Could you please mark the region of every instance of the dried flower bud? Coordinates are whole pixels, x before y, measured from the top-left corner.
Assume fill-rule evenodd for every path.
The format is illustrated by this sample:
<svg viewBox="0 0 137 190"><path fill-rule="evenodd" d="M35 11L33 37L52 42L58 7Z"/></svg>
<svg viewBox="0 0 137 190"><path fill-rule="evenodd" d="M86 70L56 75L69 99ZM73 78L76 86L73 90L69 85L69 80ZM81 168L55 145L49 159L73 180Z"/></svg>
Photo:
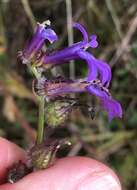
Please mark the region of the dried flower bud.
<svg viewBox="0 0 137 190"><path fill-rule="evenodd" d="M22 178L29 173L32 172L32 168L29 168L26 164L21 161L19 161L19 162L12 165L10 169L9 167L8 173L7 180L9 183L14 183L21 179Z"/></svg>
<svg viewBox="0 0 137 190"><path fill-rule="evenodd" d="M34 169L38 170L39 169L45 169L49 167L54 164L56 154L59 148L63 145L71 145L71 143L69 141L65 140L59 140L49 139L47 140L43 143L38 145L33 146L30 151L29 154L30 160L32 165Z"/></svg>

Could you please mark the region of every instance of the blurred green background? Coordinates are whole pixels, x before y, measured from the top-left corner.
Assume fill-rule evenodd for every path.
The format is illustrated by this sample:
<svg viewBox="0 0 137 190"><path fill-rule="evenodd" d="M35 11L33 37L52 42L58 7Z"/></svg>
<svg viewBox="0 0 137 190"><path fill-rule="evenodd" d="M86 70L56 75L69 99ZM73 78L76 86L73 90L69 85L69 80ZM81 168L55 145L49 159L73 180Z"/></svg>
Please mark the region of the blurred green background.
<svg viewBox="0 0 137 190"><path fill-rule="evenodd" d="M113 77L110 88L113 95L122 105L123 109L123 119L115 119L109 123L107 119L107 115L100 108L96 99L86 94L77 96L90 105L94 104L96 108L96 115L93 120L89 117L85 110L76 109L67 122L55 132L55 136L64 137L70 139L73 143L71 147L60 150L57 156L67 156L82 155L97 159L107 164L116 171L119 176L124 190L137 190L137 0L72 0L72 6L67 8L72 8L73 21L81 22L87 28L88 34L96 33L99 40L99 48L90 51L97 57L104 60L110 64L112 69ZM35 137L35 131L37 127L37 104L34 96L31 91L31 84L33 77L28 71L26 67L17 60L17 52L23 48L28 38L32 36L36 21L41 22L50 19L52 23L53 28L59 36L59 41L52 47L60 49L68 45L67 21L66 0L61 0L0 0L0 108L0 136L4 137L16 143L24 148L29 147ZM77 78L86 76L87 68L84 62L78 61L75 64L75 77ZM68 63L60 68L53 69L51 74L56 76L64 73L65 76L70 76L74 70L70 69ZM81 40L81 36L78 32L74 30L74 41L77 42Z"/></svg>

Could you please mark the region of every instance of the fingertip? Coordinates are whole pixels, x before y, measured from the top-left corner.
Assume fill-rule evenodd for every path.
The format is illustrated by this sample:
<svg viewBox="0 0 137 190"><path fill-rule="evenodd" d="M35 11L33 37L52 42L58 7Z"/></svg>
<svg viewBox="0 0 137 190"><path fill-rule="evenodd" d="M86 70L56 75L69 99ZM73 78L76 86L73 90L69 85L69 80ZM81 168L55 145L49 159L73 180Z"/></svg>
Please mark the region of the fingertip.
<svg viewBox="0 0 137 190"><path fill-rule="evenodd" d="M68 158L63 158L56 161L55 165L45 170L35 172L24 177L23 179L12 185L6 184L8 185L2 186L2 190L9 190L9 186L12 190L25 190L31 187L31 189L36 190L49 189L54 190L58 189L65 190L103 190L101 189L110 190L121 190L121 186L119 181L117 177L113 171L109 168L103 164L95 160L85 157L66 157Z"/></svg>
<svg viewBox="0 0 137 190"><path fill-rule="evenodd" d="M99 168L95 168L95 171L88 174L83 178L80 180L76 188L78 190L121 190L121 184L116 174L109 168L103 164L98 162L94 164L98 164ZM94 160L93 161L94 163Z"/></svg>
<svg viewBox="0 0 137 190"><path fill-rule="evenodd" d="M117 176L113 170L108 167L104 164L100 162L90 158L86 157L66 157L68 158L64 158L59 161L62 166L62 169L64 166L64 172L65 170L68 175L68 180L65 180L69 183L70 185L69 178L74 180L70 180L73 181L74 183L73 182L74 187L72 187L72 190L103 190L101 189L110 190L121 190L121 184L118 177Z"/></svg>

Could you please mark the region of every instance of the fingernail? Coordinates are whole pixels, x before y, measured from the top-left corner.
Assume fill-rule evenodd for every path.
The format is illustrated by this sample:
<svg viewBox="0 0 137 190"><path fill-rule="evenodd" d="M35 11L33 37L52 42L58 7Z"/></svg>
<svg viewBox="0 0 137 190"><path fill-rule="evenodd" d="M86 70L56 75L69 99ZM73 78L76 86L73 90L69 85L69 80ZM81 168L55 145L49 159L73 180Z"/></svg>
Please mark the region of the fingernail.
<svg viewBox="0 0 137 190"><path fill-rule="evenodd" d="M79 186L78 190L121 190L121 186L119 181L113 175L109 174L101 173L103 174L95 174L95 176L91 175L91 176L86 177L86 179L82 180L82 181L79 185Z"/></svg>

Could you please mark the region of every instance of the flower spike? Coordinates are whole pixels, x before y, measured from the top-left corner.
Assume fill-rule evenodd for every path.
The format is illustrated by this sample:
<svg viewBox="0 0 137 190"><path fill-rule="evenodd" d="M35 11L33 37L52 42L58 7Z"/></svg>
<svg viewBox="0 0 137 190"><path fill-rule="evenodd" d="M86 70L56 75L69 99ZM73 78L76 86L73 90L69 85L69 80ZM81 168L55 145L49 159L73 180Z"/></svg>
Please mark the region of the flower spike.
<svg viewBox="0 0 137 190"><path fill-rule="evenodd" d="M110 121L113 117L122 117L122 112L121 105L115 100L111 96L107 88L108 88L112 77L111 70L109 65L103 61L96 58L90 53L86 51L89 47L93 48L97 48L98 46L97 36L93 33L88 39L88 35L85 29L81 24L77 23L73 23L73 26L81 32L83 36L83 40L72 45L59 51L51 52L43 54L39 54L42 48L45 40L49 40L51 43L57 40L57 36L55 32L51 29L49 20L42 24L38 24L35 34L30 43L20 55L23 63L29 63L27 62L35 63L35 66L40 66L40 68L47 69L51 68L54 66L60 65L68 62L72 60L82 59L87 62L88 68L88 72L85 81L75 80L67 80L63 79L59 80L58 79L52 80L48 80L45 78L40 78L36 87L38 95L45 96L46 100L49 101L53 98L67 94L72 93L88 92L98 97L104 110L108 112L109 117Z"/></svg>

